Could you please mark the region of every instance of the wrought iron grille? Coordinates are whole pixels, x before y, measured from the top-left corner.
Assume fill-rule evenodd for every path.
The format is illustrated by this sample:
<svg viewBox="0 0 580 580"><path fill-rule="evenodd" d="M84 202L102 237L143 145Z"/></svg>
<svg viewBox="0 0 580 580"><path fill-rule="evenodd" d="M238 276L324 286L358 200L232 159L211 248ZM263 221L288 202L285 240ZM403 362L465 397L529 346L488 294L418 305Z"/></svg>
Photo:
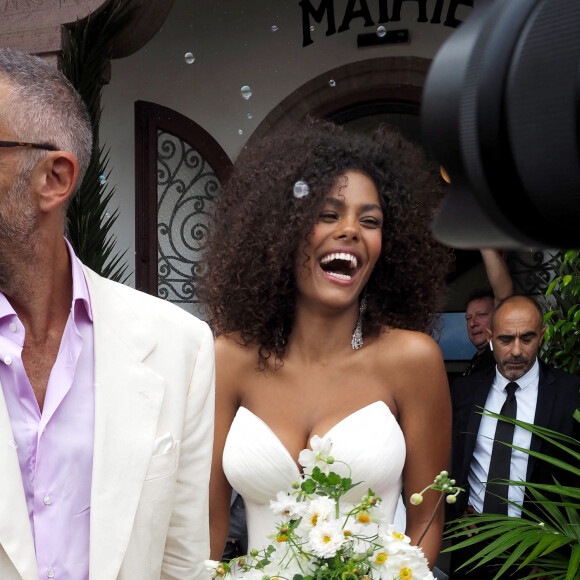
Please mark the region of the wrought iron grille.
<svg viewBox="0 0 580 580"><path fill-rule="evenodd" d="M158 159L157 163L158 235L158 296L179 305L187 311L203 319L205 318L205 310L196 293L196 286L205 273L204 251L206 247L210 218L216 198L220 190L220 183L213 170L197 150L177 137L167 132L157 131Z"/></svg>
<svg viewBox="0 0 580 580"><path fill-rule="evenodd" d="M543 295L554 275L550 262L551 255L550 251L534 249L535 250L516 252L510 252L507 257L506 261L514 282L514 291L519 294L534 295Z"/></svg>

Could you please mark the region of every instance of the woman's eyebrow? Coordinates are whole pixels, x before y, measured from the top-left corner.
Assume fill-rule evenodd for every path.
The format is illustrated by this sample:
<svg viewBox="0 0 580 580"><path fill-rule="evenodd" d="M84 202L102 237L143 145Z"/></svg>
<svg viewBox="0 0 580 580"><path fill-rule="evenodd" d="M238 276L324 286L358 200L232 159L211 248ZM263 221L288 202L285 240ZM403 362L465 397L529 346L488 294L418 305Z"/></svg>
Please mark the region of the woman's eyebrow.
<svg viewBox="0 0 580 580"><path fill-rule="evenodd" d="M334 197L327 197L325 201L326 203L335 207L344 207L345 203L343 199ZM360 207L360 211L368 211L377 210L382 213L382 209L379 205L375 204L365 204Z"/></svg>

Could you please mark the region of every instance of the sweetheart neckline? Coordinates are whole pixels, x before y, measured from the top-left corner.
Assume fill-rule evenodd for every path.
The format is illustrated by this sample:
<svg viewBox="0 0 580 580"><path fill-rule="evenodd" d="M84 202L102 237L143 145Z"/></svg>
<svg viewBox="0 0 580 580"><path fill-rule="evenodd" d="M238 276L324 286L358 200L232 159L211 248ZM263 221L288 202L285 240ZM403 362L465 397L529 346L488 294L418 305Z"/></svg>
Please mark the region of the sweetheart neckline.
<svg viewBox="0 0 580 580"><path fill-rule="evenodd" d="M298 475L302 472L301 468L278 436L266 422L252 411L241 404L238 408L238 412L244 410L255 418L272 434L279 445L295 467ZM328 429L324 435L320 436L322 438L328 435L341 424L359 413L370 408L378 404L382 404L389 414L401 429L388 405L383 400L379 400L368 404L348 414ZM308 441L313 437L318 434L311 434Z"/></svg>

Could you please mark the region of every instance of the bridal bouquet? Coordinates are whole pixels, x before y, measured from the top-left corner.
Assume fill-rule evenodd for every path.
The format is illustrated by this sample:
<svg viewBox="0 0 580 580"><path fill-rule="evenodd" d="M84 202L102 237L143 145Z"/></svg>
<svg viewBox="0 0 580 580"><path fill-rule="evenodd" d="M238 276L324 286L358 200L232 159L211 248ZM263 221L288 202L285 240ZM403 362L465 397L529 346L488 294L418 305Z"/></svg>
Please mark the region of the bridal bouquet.
<svg viewBox="0 0 580 580"><path fill-rule="evenodd" d="M330 469L335 460L331 455L331 440L314 436L311 441L312 450L306 449L300 453L299 463L305 468L300 481L295 482L290 490L278 493L276 500L270 502L270 507L279 518L279 522L270 538L274 541L265 549L227 562L206 561L206 565L212 576L225 580L398 580L402 579L435 580L420 547L411 545L408 537L383 520L382 513L378 508L381 499L369 488L358 503L347 503L341 500L345 493L357 485L350 477L342 477ZM448 496L448 501L460 492L448 478L446 472L442 472L432 485L419 494L413 494L411 502L417 504L422 500L422 494L430 488L453 494Z"/></svg>

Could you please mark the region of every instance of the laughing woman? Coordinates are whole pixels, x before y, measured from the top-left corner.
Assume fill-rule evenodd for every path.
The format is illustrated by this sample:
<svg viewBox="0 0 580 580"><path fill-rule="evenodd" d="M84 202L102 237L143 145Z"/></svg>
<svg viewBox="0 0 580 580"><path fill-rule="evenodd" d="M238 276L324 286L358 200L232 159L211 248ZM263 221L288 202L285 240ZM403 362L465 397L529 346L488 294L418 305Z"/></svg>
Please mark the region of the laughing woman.
<svg viewBox="0 0 580 580"><path fill-rule="evenodd" d="M210 309L210 323L216 333L216 423L210 506L212 557L219 560L227 537L231 485L245 498L250 548L264 548L276 523L268 502L299 476L298 455L314 435L328 435L333 443L333 455L349 464L362 489L372 488L383 500L382 507L392 519L402 488L406 499L429 484L447 464L450 442L450 408L447 379L440 350L430 336L441 301L450 254L430 237L429 225L439 184L415 148L385 128L372 138L352 135L325 121L308 121L247 151L220 197L207 259L210 269L203 293ZM434 492L419 506L408 508L406 533L415 544L428 523L438 498ZM443 514L440 509L421 545L432 566L440 549Z"/></svg>

